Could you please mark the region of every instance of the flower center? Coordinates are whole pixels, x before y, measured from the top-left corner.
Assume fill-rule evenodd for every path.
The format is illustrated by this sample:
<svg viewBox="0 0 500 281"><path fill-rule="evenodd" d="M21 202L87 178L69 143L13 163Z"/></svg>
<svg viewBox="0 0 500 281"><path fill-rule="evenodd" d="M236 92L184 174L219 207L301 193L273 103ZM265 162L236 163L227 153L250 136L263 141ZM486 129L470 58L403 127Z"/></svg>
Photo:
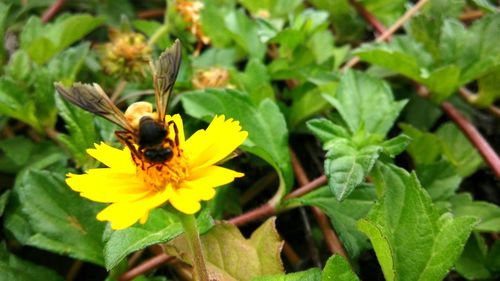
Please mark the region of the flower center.
<svg viewBox="0 0 500 281"><path fill-rule="evenodd" d="M173 188L177 188L182 181L188 176L188 162L186 156L183 154L181 149L177 147L173 147L174 154L172 158L162 163L153 163L148 161L144 158L136 162L136 175L140 178L151 188L157 191L161 191L169 184L171 184Z"/></svg>

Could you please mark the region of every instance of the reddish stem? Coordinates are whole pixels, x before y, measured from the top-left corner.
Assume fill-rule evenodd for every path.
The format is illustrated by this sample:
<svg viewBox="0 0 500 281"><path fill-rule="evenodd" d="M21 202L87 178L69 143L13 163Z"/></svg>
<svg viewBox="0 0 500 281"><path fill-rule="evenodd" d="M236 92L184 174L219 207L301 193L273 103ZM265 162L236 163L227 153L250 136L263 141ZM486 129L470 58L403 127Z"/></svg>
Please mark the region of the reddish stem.
<svg viewBox="0 0 500 281"><path fill-rule="evenodd" d="M174 257L166 255L165 253L161 253L133 268L126 272L122 275L119 277L119 281L126 281L130 280L155 268L170 260L174 259Z"/></svg>
<svg viewBox="0 0 500 281"><path fill-rule="evenodd" d="M442 110L453 120L478 151L486 162L494 172L497 178L500 178L500 159L493 149L471 122L464 117L450 102L443 102L441 105ZM375 27L377 20L373 20L374 16L366 17L370 13L359 4L355 6L355 7L366 20ZM416 88L419 95L425 98L428 98L430 94L428 90L425 86L416 83ZM364 12L362 12L357 8L359 5ZM355 1L349 1L352 3Z"/></svg>
<svg viewBox="0 0 500 281"><path fill-rule="evenodd" d="M386 27L374 16L362 5L355 0L348 0L351 4L357 11L377 32L377 33L382 34L386 31ZM386 41L391 40L389 36L386 40Z"/></svg>
<svg viewBox="0 0 500 281"><path fill-rule="evenodd" d="M455 108L451 103L447 102L443 102L441 105L442 110L447 114L449 118L453 120L461 130L462 132L476 148L481 155L484 160L491 168L494 172L497 178L500 178L500 159L497 154L472 123Z"/></svg>
<svg viewBox="0 0 500 281"><path fill-rule="evenodd" d="M329 218L317 207L311 207L316 220L322 232L329 250L331 253L338 254L348 259L347 255L340 240L332 228L330 224ZM290 149L290 153L291 157L292 165L298 183L304 186L310 183L306 173L304 169L294 151Z"/></svg>
<svg viewBox="0 0 500 281"><path fill-rule="evenodd" d="M66 0L56 0L43 14L41 18L42 23L46 23L48 22L56 15L63 5L65 1Z"/></svg>
<svg viewBox="0 0 500 281"><path fill-rule="evenodd" d="M141 19L156 18L163 17L165 12L165 9L152 9L150 10L146 10L138 12L137 17Z"/></svg>

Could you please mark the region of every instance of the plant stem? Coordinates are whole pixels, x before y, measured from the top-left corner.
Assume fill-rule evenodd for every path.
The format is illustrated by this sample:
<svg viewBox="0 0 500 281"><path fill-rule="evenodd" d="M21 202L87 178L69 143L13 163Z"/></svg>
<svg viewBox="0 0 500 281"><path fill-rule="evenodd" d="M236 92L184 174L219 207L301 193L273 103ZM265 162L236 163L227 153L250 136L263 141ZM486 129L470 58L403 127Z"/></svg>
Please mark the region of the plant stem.
<svg viewBox="0 0 500 281"><path fill-rule="evenodd" d="M167 25L165 24L163 24L160 28L155 31L155 32L150 38L148 42L148 46L151 47L166 33L167 33L168 29Z"/></svg>
<svg viewBox="0 0 500 281"><path fill-rule="evenodd" d="M184 229L186 239L190 248L192 256L192 264L196 278L195 280L202 281L209 281L208 274L203 253L201 242L196 222L194 215L188 215L180 213L179 216L182 225Z"/></svg>

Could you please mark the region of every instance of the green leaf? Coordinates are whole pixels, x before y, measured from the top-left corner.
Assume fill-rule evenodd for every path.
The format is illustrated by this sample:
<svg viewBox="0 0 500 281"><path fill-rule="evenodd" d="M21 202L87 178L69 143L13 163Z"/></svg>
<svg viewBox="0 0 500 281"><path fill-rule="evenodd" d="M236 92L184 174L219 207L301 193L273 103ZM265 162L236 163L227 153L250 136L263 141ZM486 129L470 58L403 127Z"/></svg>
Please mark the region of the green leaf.
<svg viewBox="0 0 500 281"><path fill-rule="evenodd" d="M272 101L268 99L263 101L257 106L253 104L248 94L236 90L206 89L208 90L185 93L180 97L187 114L199 119L204 118L209 121L210 116L225 114L227 118L233 118L241 123L243 129L249 133L248 139L242 146L243 149L260 157L273 166L283 177L284 185L287 190L291 188L293 180L290 158L288 150L288 131L284 118L277 105Z"/></svg>
<svg viewBox="0 0 500 281"><path fill-rule="evenodd" d="M10 76L15 80L20 81L27 81L32 70L32 63L30 59L28 54L23 50L19 49L12 55L10 59L8 64L5 69L6 74Z"/></svg>
<svg viewBox="0 0 500 281"><path fill-rule="evenodd" d="M479 7L484 9L482 10L485 10L492 13L496 12L496 7L491 3L487 0L471 0Z"/></svg>
<svg viewBox="0 0 500 281"><path fill-rule="evenodd" d="M334 98L330 96L324 95L325 99L335 106L353 134L363 131L383 136L389 131L407 101L395 101L390 88L388 84L381 80L356 71L347 71L341 79L338 89L336 97ZM373 110L373 105L377 105L377 110Z"/></svg>
<svg viewBox="0 0 500 281"><path fill-rule="evenodd" d="M392 39L390 43L377 43L365 44L354 51L354 54L358 56L363 60L383 67L406 76L415 80L421 81L421 75L422 69L424 69L432 63L432 57L424 49L422 45L417 42L412 38L408 36L397 36Z"/></svg>
<svg viewBox="0 0 500 281"><path fill-rule="evenodd" d="M425 164L430 164L435 162L441 154L442 150L442 144L439 138L435 135L431 133L423 132L417 129L410 125L406 124L399 124L404 133L412 138L412 141L408 147L407 150L416 165Z"/></svg>
<svg viewBox="0 0 500 281"><path fill-rule="evenodd" d="M19 207L6 217L6 228L23 244L32 246L97 264L102 266L103 262L102 250L104 245L101 240L104 227L103 223L97 221L95 217L102 205L87 201L81 198L67 186L60 175L49 172L37 170L31 170L24 174L19 180L14 189L15 195L19 202Z"/></svg>
<svg viewBox="0 0 500 281"><path fill-rule="evenodd" d="M442 160L429 164L419 164L416 169L417 174L422 186L427 190L433 201L443 200L447 200L455 194L462 180L461 176L457 172L454 166L446 161Z"/></svg>
<svg viewBox="0 0 500 281"><path fill-rule="evenodd" d="M270 83L270 77L268 73L265 65L258 60L252 59L247 63L244 73L236 73L236 82L241 85L241 88L247 92L248 92L252 100L255 104L259 104L262 101L267 98L274 99L274 91Z"/></svg>
<svg viewBox="0 0 500 281"><path fill-rule="evenodd" d="M328 145L332 148L327 152L324 164L325 173L328 179L328 185L332 193L336 196L337 200L342 201L358 186L362 183L372 168L379 156L381 150L381 146L370 145L359 148L357 148L344 139L339 139L329 142Z"/></svg>
<svg viewBox="0 0 500 281"><path fill-rule="evenodd" d="M371 208L376 197L374 187L363 185L354 190L352 194L340 203L332 194L328 187L323 187L295 200L306 205L312 205L321 209L329 218L335 231L338 235L348 254L351 259L355 259L366 250L370 248L368 238L356 228L356 222L360 219L366 216Z"/></svg>
<svg viewBox="0 0 500 281"><path fill-rule="evenodd" d="M380 179L379 183L383 191L383 196L374 206L366 218L358 221L358 228L370 238L386 280L442 280L462 251L476 219L471 217L462 217L452 218L450 214L439 216L429 197L421 187L415 174L409 174L404 170L393 165L378 164L375 171Z"/></svg>
<svg viewBox="0 0 500 281"><path fill-rule="evenodd" d="M477 217L481 220L474 226L474 230L478 231L487 232L500 232L500 207L494 204L484 201L473 201L472 196L468 193L463 193L453 196L449 201L451 204L451 209L452 213L456 216L472 216Z"/></svg>
<svg viewBox="0 0 500 281"><path fill-rule="evenodd" d="M136 224L126 229L111 232L105 239L106 241L104 251L105 266L109 270L113 268L117 265L129 254L155 244L167 242L183 233L183 229L177 215L173 214L162 209L154 209L151 214L148 220L144 225ZM213 222L208 212L201 212L197 220L198 226L201 233L208 231L213 226Z"/></svg>
<svg viewBox="0 0 500 281"><path fill-rule="evenodd" d="M365 25L364 21L360 18L354 7L350 4L348 0L312 0L311 3L318 9L325 10L329 12L332 23L339 41L355 41L363 37Z"/></svg>
<svg viewBox="0 0 500 281"><path fill-rule="evenodd" d="M86 153L86 149L91 148L97 141L97 135L93 121L95 117L94 115L68 103L58 96L56 99L56 105L59 110L60 116L64 119L66 128L67 128L69 134L59 134L58 137L59 141L63 143L69 150L79 165L84 166L88 163L89 159Z"/></svg>
<svg viewBox="0 0 500 281"><path fill-rule="evenodd" d="M401 134L391 139L384 141L381 145L384 153L385 153L391 157L394 157L399 154L403 152L410 143L411 143L412 139L408 136L404 134Z"/></svg>
<svg viewBox="0 0 500 281"><path fill-rule="evenodd" d="M271 17L276 17L285 16L294 11L302 2L301 0L267 0L261 1L243 0L239 0L240 3L253 14L256 14L260 12L265 11L269 12Z"/></svg>
<svg viewBox="0 0 500 281"><path fill-rule="evenodd" d="M39 19L34 17L30 18L25 26L21 35L21 48L28 52L32 59L39 64L43 64L48 61L51 57L82 38L87 34L103 23L104 19L95 17L85 14L68 16L65 19L52 24L42 25Z"/></svg>
<svg viewBox="0 0 500 281"><path fill-rule="evenodd" d="M293 91L300 95L294 99L292 106L291 105L288 120L289 125L292 129L296 127L306 120L312 116L316 115L325 110L329 108L329 104L323 97L323 95L327 95L319 87L311 88L307 86L303 88L298 88Z"/></svg>
<svg viewBox="0 0 500 281"><path fill-rule="evenodd" d="M150 38L158 29L162 28L163 24L160 23L156 21L138 20L133 20L132 23L135 29L145 34ZM165 49L170 46L172 42L169 40L168 36L162 36L154 43L161 49Z"/></svg>
<svg viewBox="0 0 500 281"><path fill-rule="evenodd" d="M22 136L14 136L16 137L0 140L0 149L4 152L5 156L12 160L13 163L18 166L23 166L27 162L31 155L33 151L34 147L34 143L27 138Z"/></svg>
<svg viewBox="0 0 500 281"><path fill-rule="evenodd" d="M393 1L391 0L363 0L362 5L386 26L391 26L405 11L405 7L408 1L402 0Z"/></svg>
<svg viewBox="0 0 500 281"><path fill-rule="evenodd" d="M314 119L307 122L306 124L308 128L322 143L326 143L334 139L339 138L344 138L346 139L351 138L349 132L341 126L335 124L331 121L327 119L322 118L320 119Z"/></svg>
<svg viewBox="0 0 500 281"><path fill-rule="evenodd" d="M452 123L445 123L437 130L436 135L442 140L443 146L443 152L448 161L455 166L460 176L464 177L464 178L474 173L480 166L483 162L481 157L475 148L457 127Z"/></svg>
<svg viewBox="0 0 500 281"><path fill-rule="evenodd" d="M493 71L478 79L478 85L479 89L477 98L473 100L474 104L480 107L487 107L493 104L500 99L500 67L498 67Z"/></svg>
<svg viewBox="0 0 500 281"><path fill-rule="evenodd" d="M0 217L2 217L4 211L6 206L9 199L9 197L11 192L12 191L8 190L4 192L0 195Z"/></svg>
<svg viewBox="0 0 500 281"><path fill-rule="evenodd" d="M2 2L1 4L0 2L0 46L5 46L4 44L5 32L6 26L5 28L7 16L9 15L10 4L8 5L7 5ZM3 48L0 48L0 65L4 66L5 58L5 48L1 47Z"/></svg>
<svg viewBox="0 0 500 281"><path fill-rule="evenodd" d="M41 280L62 281L65 279L60 276L54 271L45 267L37 265L19 258L14 255L9 253L4 244L2 243L0 246L0 270L1 274L0 279L2 281L24 281Z"/></svg>
<svg viewBox="0 0 500 281"><path fill-rule="evenodd" d="M480 280L490 278L491 274L488 269L486 260L487 258L487 247L486 242L482 236L474 232L469 238L465 246L462 254L455 264L455 268L458 273L463 276L469 280Z"/></svg>
<svg viewBox="0 0 500 281"><path fill-rule="evenodd" d="M225 222L217 224L212 230L201 237L202 247L203 247L208 271L210 276L216 276L221 280L252 280L253 277L282 273L284 270L280 258L280 253L283 243L275 228L275 218L270 218L257 229L254 232L249 239L245 239L236 226ZM167 254L173 255L186 262L192 265L192 256L184 236L180 236L168 244L166 249Z"/></svg>
<svg viewBox="0 0 500 281"><path fill-rule="evenodd" d="M250 280L253 281L321 281L321 272L319 268L311 268L311 269L304 271L291 273L286 275L282 274L268 276L256 277Z"/></svg>
<svg viewBox="0 0 500 281"><path fill-rule="evenodd" d="M22 87L10 78L4 76L0 78L0 113L12 118L20 120L28 124L38 131L42 131L41 126L35 114L35 105L33 100L23 87Z"/></svg>
<svg viewBox="0 0 500 281"><path fill-rule="evenodd" d="M53 79L63 82L65 84L72 84L75 80L78 73L82 67L84 63L85 59L89 53L90 43L83 43L81 44L67 49L57 55L50 60L47 66L47 68ZM53 89L53 81L49 81L52 89Z"/></svg>
<svg viewBox="0 0 500 281"><path fill-rule="evenodd" d="M251 58L261 59L265 56L266 47L264 43L260 41L257 31L257 27L254 21L253 21L246 16L244 12L240 10L241 11L233 11L228 14L224 17L224 21L225 27L237 45L241 48L248 53Z"/></svg>
<svg viewBox="0 0 500 281"><path fill-rule="evenodd" d="M321 281L358 281L359 279L353 271L349 263L341 256L337 255L333 255L333 256L329 258L323 270Z"/></svg>

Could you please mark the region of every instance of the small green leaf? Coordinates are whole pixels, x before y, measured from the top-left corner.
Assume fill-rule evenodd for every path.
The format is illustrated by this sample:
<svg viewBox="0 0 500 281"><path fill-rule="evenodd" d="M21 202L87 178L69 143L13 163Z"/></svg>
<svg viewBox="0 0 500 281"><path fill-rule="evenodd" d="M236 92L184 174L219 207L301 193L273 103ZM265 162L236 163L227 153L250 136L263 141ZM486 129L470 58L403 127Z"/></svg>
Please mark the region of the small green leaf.
<svg viewBox="0 0 500 281"><path fill-rule="evenodd" d="M6 217L6 227L22 244L29 245L57 253L68 255L72 257L100 265L104 264L102 252L104 246L101 240L104 228L104 224L98 221L95 217L97 213L102 207L98 204L84 200L69 188L64 182L62 176L49 172L37 170L31 170L24 174L14 188L15 194L20 206ZM24 220L24 224L20 223L19 219Z"/></svg>
<svg viewBox="0 0 500 281"><path fill-rule="evenodd" d="M447 200L455 194L462 180L460 176L453 165L446 161L442 160L429 164L419 164L416 168L416 172L423 187L427 190L433 201L443 200Z"/></svg>
<svg viewBox="0 0 500 281"><path fill-rule="evenodd" d="M452 213L456 216L472 216L477 217L481 220L474 226L474 230L484 232L500 232L500 207L494 204L484 201L473 201L472 196L468 193L462 193L457 195L456 195L449 200L451 204L451 209Z"/></svg>
<svg viewBox="0 0 500 281"><path fill-rule="evenodd" d="M331 141L328 145L332 148L326 153L326 159L324 163L325 173L328 178L328 184L330 189L339 201L344 200L356 187L362 183L372 168L379 156L381 150L381 146L370 145L358 149L344 139Z"/></svg>
<svg viewBox="0 0 500 281"><path fill-rule="evenodd" d="M323 270L321 281L359 281L359 279L353 271L349 263L341 256L337 255L333 255L333 256L329 258Z"/></svg>
<svg viewBox="0 0 500 281"><path fill-rule="evenodd" d="M347 139L351 137L348 131L342 127L333 123L330 120L322 118L323 119L314 119L307 122L306 124L308 128L322 143L326 143L334 139L339 138L345 138Z"/></svg>
<svg viewBox="0 0 500 281"><path fill-rule="evenodd" d="M241 11L232 11L224 17L224 21L225 27L231 36L238 46L247 52L251 58L262 59L264 56L266 49L265 43L261 42L257 32L257 27L254 21L253 21L246 16L244 12L240 10Z"/></svg>
<svg viewBox="0 0 500 281"><path fill-rule="evenodd" d="M241 85L241 88L248 92L252 100L255 104L259 104L262 101L267 98L274 99L274 91L270 83L270 77L264 64L256 59L252 59L247 63L244 73L236 73L236 82Z"/></svg>
<svg viewBox="0 0 500 281"><path fill-rule="evenodd" d="M108 237L105 238L106 242L104 252L105 265L108 270L112 269L117 265L129 254L155 244L167 242L181 234L183 230L177 215L173 214L162 209L156 209L152 211L148 220L144 225L136 224L126 229L111 232ZM207 231L213 226L213 222L208 212L202 212L198 217L197 221L200 232L203 233Z"/></svg>
<svg viewBox="0 0 500 281"><path fill-rule="evenodd" d="M7 5L2 2L1 4L0 2L0 46L5 46L4 44L5 32L6 26L5 28L7 16L9 15L10 4L8 5ZM5 58L5 48L1 47L3 48L0 48L0 65L4 66Z"/></svg>
<svg viewBox="0 0 500 281"><path fill-rule="evenodd" d="M4 211L6 206L9 199L9 197L11 192L12 191L8 190L4 192L0 195L0 217L2 217Z"/></svg>
<svg viewBox="0 0 500 281"><path fill-rule="evenodd" d="M145 34L149 37L153 36L154 33L163 26L162 24L156 21L139 20L136 20L132 21L133 26L139 31ZM170 46L172 42L171 43L168 37L169 36L162 36L154 43L161 49L165 49Z"/></svg>
<svg viewBox="0 0 500 281"><path fill-rule="evenodd" d="M260 157L273 166L284 179L284 186L288 190L292 187L293 178L290 157L288 150L288 131L284 118L277 105L272 101L268 99L261 102L259 106L254 105L247 93L233 90L209 89L208 90L185 93L181 96L181 100L186 111L186 113L196 118L210 120L210 116L225 114L227 118L233 118L241 123L243 129L249 133L248 139L242 146L243 149Z"/></svg>
<svg viewBox="0 0 500 281"><path fill-rule="evenodd" d="M40 20L34 17L30 18L25 26L21 35L21 48L27 51L33 60L39 64L43 64L56 54L77 41L103 23L104 19L95 17L85 14L68 16L65 19L52 24L42 25Z"/></svg>
<svg viewBox="0 0 500 281"><path fill-rule="evenodd" d="M304 196L295 200L306 205L312 205L321 209L329 217L334 229L338 235L348 254L351 259L355 259L364 251L370 248L368 238L356 228L356 222L360 219L365 217L371 208L376 197L374 187L364 185L355 189L351 195L340 203L332 194L328 187L323 187Z"/></svg>
<svg viewBox="0 0 500 281"><path fill-rule="evenodd" d="M250 239L245 239L236 226L224 222L216 225L211 231L201 236L202 247L203 247L209 275L216 276L221 280L252 280L254 277L281 273L284 271L280 257L280 253L283 243L275 228L275 218L271 218L264 223L251 235ZM166 251L169 255L173 255L186 262L191 264L192 258L189 248L184 236L181 236L167 244Z"/></svg>
<svg viewBox="0 0 500 281"><path fill-rule="evenodd" d="M402 153L411 142L411 138L408 136L404 134L403 134L398 135L398 136L388 140L384 141L381 145L384 153L385 153L391 157L394 157L399 154Z"/></svg>
<svg viewBox="0 0 500 281"><path fill-rule="evenodd" d="M254 14L256 14L260 12L265 11L269 12L272 17L276 17L285 16L294 11L302 2L301 0L266 0L262 1L244 0L237 1L247 9Z"/></svg>
<svg viewBox="0 0 500 281"><path fill-rule="evenodd" d="M457 127L452 123L445 123L437 130L436 135L442 140L443 146L443 153L447 160L455 166L460 176L464 177L464 178L474 173L480 166L483 162L481 157L475 148Z"/></svg>
<svg viewBox="0 0 500 281"><path fill-rule="evenodd" d="M462 254L455 264L455 268L458 273L469 280L481 280L486 279L491 277L486 261L487 257L487 247L485 239L480 235L474 232L469 238L465 246Z"/></svg>
<svg viewBox="0 0 500 281"><path fill-rule="evenodd" d="M5 156L11 159L15 165L19 166L23 166L27 162L31 155L33 151L34 147L34 143L27 138L22 136L14 136L16 137L0 140L0 148L5 154Z"/></svg>
<svg viewBox="0 0 500 281"><path fill-rule="evenodd" d="M478 85L479 89L477 98L472 102L476 105L480 107L487 107L491 105L500 99L500 67L497 67L495 70L482 77L478 81Z"/></svg>
<svg viewBox="0 0 500 281"><path fill-rule="evenodd" d="M390 88L388 84L381 80L356 71L348 71L342 76L338 89L336 98L324 94L325 99L335 106L353 134L357 133L364 130L370 133L384 136L390 129L407 101L395 101ZM377 104L376 110L372 107Z"/></svg>
<svg viewBox="0 0 500 281"><path fill-rule="evenodd" d="M26 91L26 89L22 87L10 78L5 76L0 78L0 113L5 114L5 115L22 121L28 124L40 132L42 130L41 126L35 114L35 106L34 101Z"/></svg>
<svg viewBox="0 0 500 281"><path fill-rule="evenodd" d="M0 280L5 281L24 281L41 280L62 281L65 279L60 276L54 271L45 267L23 260L8 252L3 242L0 246L0 271L1 273Z"/></svg>
<svg viewBox="0 0 500 281"><path fill-rule="evenodd" d="M8 64L5 69L7 75L11 76L14 80L23 81L27 81L32 70L32 63L27 53L24 50L20 49L14 53L10 59Z"/></svg>
<svg viewBox="0 0 500 281"><path fill-rule="evenodd" d="M283 274L267 276L257 277L256 277L250 280L253 281L321 281L321 272L319 268L312 268L310 269L305 271L290 273L285 275Z"/></svg>
<svg viewBox="0 0 500 281"><path fill-rule="evenodd" d="M383 195L379 202L374 206L366 218L358 221L358 228L370 238L386 280L417 280L434 281L442 280L462 251L476 219L471 217L460 217L452 218L449 213L440 217L429 197L421 187L415 175L393 165L378 164L375 170L381 180L377 182L383 190Z"/></svg>
<svg viewBox="0 0 500 281"><path fill-rule="evenodd" d="M412 138L412 142L408 146L407 150L416 165L425 164L430 164L435 162L441 154L442 150L442 144L440 140L436 135L429 133L420 131L412 126L407 124L399 124L399 125L405 134Z"/></svg>
<svg viewBox="0 0 500 281"><path fill-rule="evenodd" d="M97 141L97 134L93 123L94 115L68 103L58 96L56 97L56 103L60 116L64 119L66 127L70 135L62 134L62 133L58 135L58 139L68 148L79 165L85 166L85 165L89 160L86 153L86 149L91 148Z"/></svg>

